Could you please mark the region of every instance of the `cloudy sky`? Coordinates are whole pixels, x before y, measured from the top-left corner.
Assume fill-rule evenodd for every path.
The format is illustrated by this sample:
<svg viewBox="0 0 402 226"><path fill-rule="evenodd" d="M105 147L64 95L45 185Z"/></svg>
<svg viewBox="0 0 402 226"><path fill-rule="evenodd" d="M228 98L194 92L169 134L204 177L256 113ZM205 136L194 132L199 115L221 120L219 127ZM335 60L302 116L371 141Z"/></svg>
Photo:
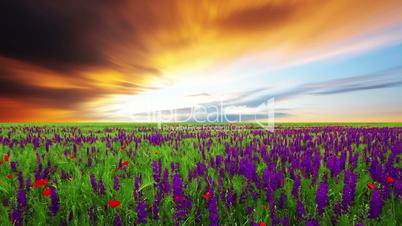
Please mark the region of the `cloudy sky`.
<svg viewBox="0 0 402 226"><path fill-rule="evenodd" d="M131 121L144 112L174 109L187 109L194 106L220 104L232 112L257 112L264 108L264 103L271 98L275 98L275 111L279 121L402 121L402 13L402 1L346 0L329 1L315 0L293 1L243 1L184 1L178 0L140 1L76 0L62 1L40 0L1 1L0 9L0 121Z"/></svg>

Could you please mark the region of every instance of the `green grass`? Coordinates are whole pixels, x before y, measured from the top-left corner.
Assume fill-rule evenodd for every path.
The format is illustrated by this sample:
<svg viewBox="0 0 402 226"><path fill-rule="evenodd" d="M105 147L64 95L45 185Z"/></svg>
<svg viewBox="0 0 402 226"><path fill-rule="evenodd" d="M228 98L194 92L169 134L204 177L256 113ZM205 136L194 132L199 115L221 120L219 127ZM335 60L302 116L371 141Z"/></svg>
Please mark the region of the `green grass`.
<svg viewBox="0 0 402 226"><path fill-rule="evenodd" d="M137 219L136 204L133 198L133 186L135 176L142 175L141 191L148 205L152 205L156 194L151 164L153 160L161 159L163 168L168 168L170 173L170 163L176 162L181 164L180 172L183 176L186 187L183 192L191 198L193 206L187 219L181 224L186 225L195 225L196 211L200 207L202 225L209 225L209 211L205 201L202 197L206 184L205 180L200 180L201 190L198 186L197 179L189 183L187 174L195 168L197 162L208 163L209 159L219 154L223 156L226 141L233 146L244 147L262 140L262 137L252 135L250 130L225 130L226 137L218 137L222 130L210 130L211 136L199 140L195 137L177 139L180 133L169 130L179 124L165 124L162 130L156 130L156 123L86 123L42 123L38 124L20 123L0 123L2 137L6 138L14 126L17 130L9 135L11 139L19 142L26 140L23 145L0 145L0 157L10 152L10 161L17 161L17 171L21 171L25 179L29 178L34 179L34 174L37 168L36 159L36 151L43 155L42 163L45 170L49 159L53 167L49 177L49 184L56 188L60 201L60 210L56 216L49 216L48 209L50 199L41 195L43 188L33 188L27 192L27 209L23 211L25 225L58 225L73 212L74 218L68 225L90 225L88 210L94 207L97 217L96 225L112 225L115 215L121 215L124 225L133 225ZM383 213L378 221L366 219L370 197L366 185L370 178L367 164L361 159L355 172L358 176L356 199L349 212L340 216L337 225L353 225L361 222L367 225L401 225L402 205L400 199L394 197L384 205ZM253 218L257 222L265 221L268 225L272 221L269 211L264 206L268 205L263 191L258 199L254 200L249 193L245 202L239 202L240 193L246 188L246 179L241 175L229 176L226 171L224 179L225 189L232 185L239 199L233 206L227 208L222 200L218 201L220 222L223 225L250 225L251 221L250 216L247 212L247 207L254 208ZM315 195L318 185L311 186L311 179L302 179L301 199L304 203L309 218L317 218L322 225L330 225L334 213L333 206L342 199L343 179L343 172L338 179L329 178L330 192L329 190L330 204L323 216L317 217L315 210ZM18 187L17 173L11 171L9 164L0 165L0 201L4 204L0 209L1 225L10 225L9 216L11 209L17 206L16 194ZM291 225L304 224L296 219L296 201L292 196L293 180L286 174L285 184L274 193L277 200L283 191L288 198L284 209L277 209L277 217L288 217ZM287 128L343 126L360 128L365 127L402 127L402 123L276 123L278 130ZM160 206L160 220L148 219L148 225L174 225L173 215L175 206L172 194L164 196ZM91 173L105 181L106 195L95 194L91 187L89 178ZM40 147L35 151L31 138L27 138L28 130L23 131L25 127L34 128L38 127L47 130L40 133L41 141ZM79 137L83 139L76 146L78 150L76 160L64 155L65 149L74 150L74 142L65 140ZM157 146L152 145L144 137L160 133L166 137L166 141ZM213 143L210 151L206 151L207 161L203 161L198 145L205 145L210 139ZM125 140L130 142L123 152L116 128L125 129ZM45 148L46 139L52 139L56 132L62 137L62 143L51 143L48 153ZM185 133L200 133L201 129L190 130L199 124L187 123L182 125ZM107 202L113 198L122 201L120 206L114 209L107 207ZM126 171L117 168L120 159L130 161ZM116 175L120 178L120 191L113 190L113 179ZM208 168L208 175L217 181L219 172L213 168ZM267 166L262 160L257 167L257 173L260 177ZM244 136L242 143L237 141L230 143L230 138L235 134ZM60 174L63 168L72 178L64 181ZM322 161L321 162L320 177L329 172ZM130 149L137 150L137 157L127 155ZM86 164L89 157L93 158L93 164L90 168ZM98 153L87 155L87 149L91 151L94 147ZM112 148L106 148L106 139L110 139ZM141 140L137 147L132 138L137 138ZM112 132L105 132L104 128L115 128ZM353 148L361 153L363 146ZM153 128L153 131L140 131L145 128ZM10 180L6 178L11 173L15 177ZM248 123L239 125L254 126L256 124ZM32 132L30 136L38 136L38 132ZM97 140L90 141L91 137L97 137ZM268 151L275 145L269 144ZM259 190L253 185L253 191ZM81 130L70 130L75 127ZM62 128L70 128L63 132ZM311 134L315 137L319 134ZM288 137L289 142L293 139Z"/></svg>

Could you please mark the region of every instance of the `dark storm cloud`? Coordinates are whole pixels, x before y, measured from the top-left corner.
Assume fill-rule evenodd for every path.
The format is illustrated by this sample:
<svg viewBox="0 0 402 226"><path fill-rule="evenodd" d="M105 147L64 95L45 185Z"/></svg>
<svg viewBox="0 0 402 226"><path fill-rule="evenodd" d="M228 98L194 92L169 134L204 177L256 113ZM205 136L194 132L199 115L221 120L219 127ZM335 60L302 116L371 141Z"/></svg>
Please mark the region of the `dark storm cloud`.
<svg viewBox="0 0 402 226"><path fill-rule="evenodd" d="M80 104L93 98L98 97L102 95L102 91L98 90L85 89L73 88L58 88L42 87L29 84L22 81L12 79L4 76L0 76L0 96L3 97L16 99L24 101L28 103L35 104L42 107L53 108L67 109L76 107ZM5 73L0 71L0 75L2 73Z"/></svg>
<svg viewBox="0 0 402 226"><path fill-rule="evenodd" d="M140 45L134 26L119 15L119 10L123 1L55 1L37 0L33 1L27 0L20 0L16 1L3 1L0 4L0 55L41 65L50 68L60 70L70 70L80 66L96 65L113 66L105 52L109 49L113 42L119 43L135 41L139 47ZM137 66L137 70L151 70L142 66ZM137 48L144 51L144 48Z"/></svg>

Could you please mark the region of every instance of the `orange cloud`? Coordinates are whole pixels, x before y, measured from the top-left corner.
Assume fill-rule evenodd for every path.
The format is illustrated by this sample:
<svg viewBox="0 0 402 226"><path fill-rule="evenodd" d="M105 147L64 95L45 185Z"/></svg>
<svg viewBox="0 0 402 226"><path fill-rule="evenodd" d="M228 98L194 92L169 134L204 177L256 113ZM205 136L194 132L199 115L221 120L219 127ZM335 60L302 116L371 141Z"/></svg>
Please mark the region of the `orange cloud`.
<svg viewBox="0 0 402 226"><path fill-rule="evenodd" d="M278 48L290 55L314 49L324 49L331 45L397 24L402 21L401 11L402 5L401 1L391 0L387 1L357 0L352 2L347 0L333 1L312 0L302 1L273 0L267 1L137 1L79 1L57 2L44 0L40 1L5 2L0 18L1 30L0 45L0 96L3 100L2 106L9 106L7 110L0 110L3 115L2 121L24 119L24 115L18 112L23 108L32 115L25 119L41 119L48 120L51 115L60 120L83 116L96 119L96 113L87 107L109 101L111 96L122 95L134 95L171 84L180 79L205 72L218 65L223 65L246 54L256 54Z"/></svg>

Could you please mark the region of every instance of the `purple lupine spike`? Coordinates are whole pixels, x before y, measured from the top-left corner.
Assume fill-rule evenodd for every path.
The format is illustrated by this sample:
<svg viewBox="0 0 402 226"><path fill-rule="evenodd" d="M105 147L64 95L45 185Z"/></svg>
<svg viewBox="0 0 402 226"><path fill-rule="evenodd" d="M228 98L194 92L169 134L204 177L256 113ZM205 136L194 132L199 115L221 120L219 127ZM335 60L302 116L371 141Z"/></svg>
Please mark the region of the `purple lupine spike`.
<svg viewBox="0 0 402 226"><path fill-rule="evenodd" d="M356 186L356 175L351 172L352 171L347 170L345 173L344 181L344 185L342 197L342 207L343 211L346 211L352 203L354 199Z"/></svg>
<svg viewBox="0 0 402 226"><path fill-rule="evenodd" d="M95 209L91 207L92 208L89 208L88 212L91 225L96 225L96 218Z"/></svg>
<svg viewBox="0 0 402 226"><path fill-rule="evenodd" d="M116 215L114 219L114 225L117 226L122 226L122 224L121 217L118 215Z"/></svg>
<svg viewBox="0 0 402 226"><path fill-rule="evenodd" d="M297 212L297 217L299 221L302 221L304 218L306 214L304 206L305 205L301 202L303 201L298 200L297 203L297 208L296 206Z"/></svg>
<svg viewBox="0 0 402 226"><path fill-rule="evenodd" d="M310 220L308 221L307 221L305 225L308 226L320 226L319 222L316 220Z"/></svg>
<svg viewBox="0 0 402 226"><path fill-rule="evenodd" d="M105 186L103 181L101 177L99 180L99 190L100 194L105 194Z"/></svg>
<svg viewBox="0 0 402 226"><path fill-rule="evenodd" d="M67 149L64 151L64 154L65 156L69 156L71 153L71 151Z"/></svg>
<svg viewBox="0 0 402 226"><path fill-rule="evenodd" d="M217 167L218 169L221 165L223 161L223 157L219 155L216 155L215 160L216 169Z"/></svg>
<svg viewBox="0 0 402 226"><path fill-rule="evenodd" d="M197 174L198 176L202 176L204 175L206 171L206 167L205 164L199 162L198 164L197 162L197 169L196 167Z"/></svg>
<svg viewBox="0 0 402 226"><path fill-rule="evenodd" d="M41 179L41 172L40 171L36 171L35 174L35 178L36 180Z"/></svg>
<svg viewBox="0 0 402 226"><path fill-rule="evenodd" d="M154 218L154 219L158 220L159 218L159 206L163 197L163 191L162 189L158 189L157 192L155 199L152 206L152 210Z"/></svg>
<svg viewBox="0 0 402 226"><path fill-rule="evenodd" d="M55 188L51 187L50 190L51 188L51 195L50 193L51 202L49 207L49 211L52 215L56 215L59 209L59 198L57 192Z"/></svg>
<svg viewBox="0 0 402 226"><path fill-rule="evenodd" d="M134 181L134 189L133 193L134 199L136 202L139 198L139 190L142 178L142 176L140 175L136 177Z"/></svg>
<svg viewBox="0 0 402 226"><path fill-rule="evenodd" d="M152 167L153 171L153 175L155 183L154 186L156 187L160 185L161 179L162 164L160 160L159 161L155 160L153 160Z"/></svg>
<svg viewBox="0 0 402 226"><path fill-rule="evenodd" d="M11 169L13 172L17 172L17 163L15 161L11 161L10 164Z"/></svg>
<svg viewBox="0 0 402 226"><path fill-rule="evenodd" d="M87 166L90 167L91 167L93 162L92 158L88 158L87 162Z"/></svg>
<svg viewBox="0 0 402 226"><path fill-rule="evenodd" d="M50 167L46 167L43 173L42 178L48 178L48 177L50 173Z"/></svg>
<svg viewBox="0 0 402 226"><path fill-rule="evenodd" d="M232 185L228 192L226 201L225 205L227 209L228 208L233 205L236 201L236 193L234 193L234 189Z"/></svg>
<svg viewBox="0 0 402 226"><path fill-rule="evenodd" d="M10 216L11 223L15 226L22 226L23 224L22 215L21 210L17 209L12 209Z"/></svg>
<svg viewBox="0 0 402 226"><path fill-rule="evenodd" d="M186 218L188 214L189 208L188 210L189 206L191 209L191 203L188 202L191 201L184 196L183 187L183 182L182 178L180 174L176 174L174 175L173 176L173 196L176 208L175 217L176 223L178 223Z"/></svg>
<svg viewBox="0 0 402 226"><path fill-rule="evenodd" d="M169 173L167 167L164 171L163 176L163 189L166 194L170 193L170 188L169 177Z"/></svg>
<svg viewBox="0 0 402 226"><path fill-rule="evenodd" d="M96 193L98 190L96 179L94 173L91 173L90 176L90 181L93 191Z"/></svg>
<svg viewBox="0 0 402 226"><path fill-rule="evenodd" d="M137 218L138 216L137 223L140 224L146 224L147 222L148 213L147 210L148 207L144 200L141 198L140 198L137 204Z"/></svg>
<svg viewBox="0 0 402 226"><path fill-rule="evenodd" d="M68 177L67 173L63 170L61 170L61 178L64 180L68 179Z"/></svg>
<svg viewBox="0 0 402 226"><path fill-rule="evenodd" d="M31 178L27 178L26 183L26 187L25 185L26 190L30 190L32 185L31 184Z"/></svg>
<svg viewBox="0 0 402 226"><path fill-rule="evenodd" d="M214 189L210 189L211 199L210 197L209 204L209 212L210 226L217 226L219 225L218 210L218 205L217 201L218 201L214 192Z"/></svg>
<svg viewBox="0 0 402 226"><path fill-rule="evenodd" d="M279 199L278 206L278 207L282 209L283 208L284 208L286 200L287 200L287 196L286 196L285 192L282 192Z"/></svg>
<svg viewBox="0 0 402 226"><path fill-rule="evenodd" d="M287 217L285 217L281 220L281 224L284 226L289 226L289 221Z"/></svg>
<svg viewBox="0 0 402 226"><path fill-rule="evenodd" d="M296 200L297 199L299 198L299 192L301 184L301 179L300 175L297 175L295 179L294 185L293 187L292 194Z"/></svg>
<svg viewBox="0 0 402 226"><path fill-rule="evenodd" d="M118 191L120 189L120 185L118 176L115 176L114 179L114 190Z"/></svg>
<svg viewBox="0 0 402 226"><path fill-rule="evenodd" d="M379 191L377 190L376 190L372 192L371 197L370 204L369 215L368 217L372 219L374 218L378 218L380 215L382 210L383 204L383 200Z"/></svg>
<svg viewBox="0 0 402 226"><path fill-rule="evenodd" d="M18 208L21 209L25 209L27 207L27 203L26 194L24 190L25 189L19 189L17 192L17 196Z"/></svg>
<svg viewBox="0 0 402 226"><path fill-rule="evenodd" d="M317 211L320 215L322 213L328 204L328 185L327 181L323 180L325 181L321 181L317 191L316 196Z"/></svg>
<svg viewBox="0 0 402 226"><path fill-rule="evenodd" d="M22 172L18 172L19 189L20 188L21 190L24 186L24 180Z"/></svg>
<svg viewBox="0 0 402 226"><path fill-rule="evenodd" d="M369 171L371 175L374 180L379 182L383 182L382 168L381 164L376 160L378 159L374 159L371 163L371 165Z"/></svg>

